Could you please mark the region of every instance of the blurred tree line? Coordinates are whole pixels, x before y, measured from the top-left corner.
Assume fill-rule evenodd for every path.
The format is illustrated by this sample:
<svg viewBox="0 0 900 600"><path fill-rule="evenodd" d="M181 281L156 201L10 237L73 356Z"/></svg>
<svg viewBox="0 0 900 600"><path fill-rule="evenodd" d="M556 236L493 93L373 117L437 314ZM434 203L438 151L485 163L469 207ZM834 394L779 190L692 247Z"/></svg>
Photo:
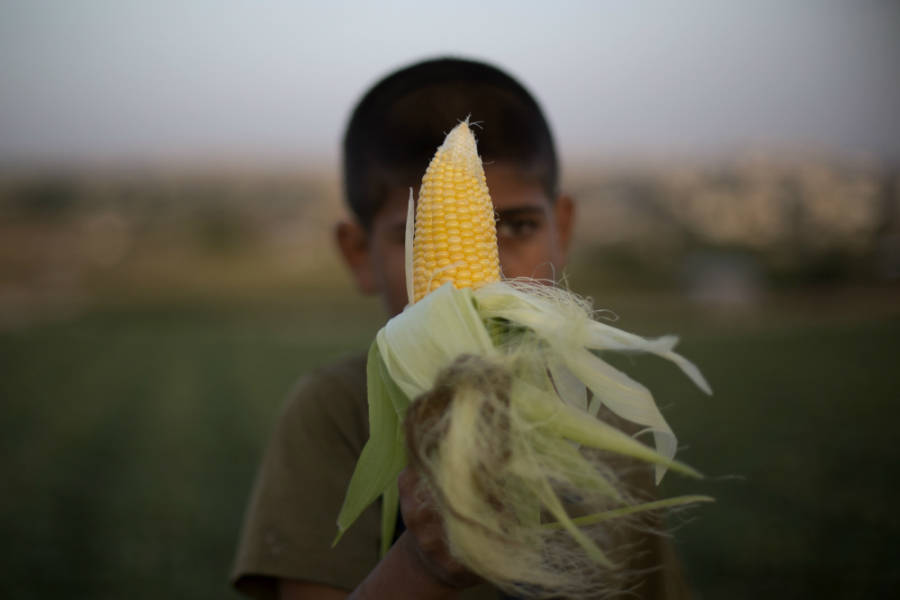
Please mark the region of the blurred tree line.
<svg viewBox="0 0 900 600"><path fill-rule="evenodd" d="M900 198L897 168L850 161L781 159L753 156L723 164L628 167L573 171L565 183L580 204L574 263L590 284L647 291L674 290L725 301L746 301L762 290L790 289L812 285L881 285L900 281ZM238 170L211 171L10 171L0 174L0 301L42 293L93 295L134 288L134 293L174 293L186 282L215 294L221 286L274 288L296 282L300 274L334 278L335 264L330 245L331 226L341 213L339 180L333 173Z"/></svg>
<svg viewBox="0 0 900 600"><path fill-rule="evenodd" d="M716 279L731 278L732 284L780 289L817 285L880 284L900 281L900 199L897 169L856 164L820 161L776 161L757 156L725 165L615 171L575 181L575 193L579 201L582 250L595 272L617 284L637 287L694 289Z"/></svg>

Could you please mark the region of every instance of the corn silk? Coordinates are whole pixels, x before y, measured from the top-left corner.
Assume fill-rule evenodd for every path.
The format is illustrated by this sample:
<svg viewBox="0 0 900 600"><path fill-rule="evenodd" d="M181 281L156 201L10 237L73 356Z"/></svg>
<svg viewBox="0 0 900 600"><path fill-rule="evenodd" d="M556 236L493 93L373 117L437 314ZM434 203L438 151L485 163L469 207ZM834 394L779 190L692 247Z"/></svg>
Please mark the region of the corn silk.
<svg viewBox="0 0 900 600"><path fill-rule="evenodd" d="M708 500L706 496L688 496L652 501L642 498L624 482L629 470L640 464L654 465L657 484L668 468L691 477L699 473L674 459L677 440L647 388L601 359L599 352L647 352L671 361L706 394L712 392L697 367L673 350L678 339L672 335L649 340L595 320L590 302L562 288L534 280L516 279L490 283L474 290L445 284L409 306L380 329L369 351L367 369L370 436L357 463L338 520L338 540L368 505L382 497L382 553L386 552L393 537L399 503L397 476L409 464L417 468L441 515L450 553L474 572L511 595L530 598L603 596L622 581L624 560L633 549L622 543L624 530L643 526L635 516L642 512ZM652 432L653 448L597 416L601 409L617 416L609 421L634 424L630 431ZM412 291L410 250L414 211L411 193L407 232L407 289Z"/></svg>

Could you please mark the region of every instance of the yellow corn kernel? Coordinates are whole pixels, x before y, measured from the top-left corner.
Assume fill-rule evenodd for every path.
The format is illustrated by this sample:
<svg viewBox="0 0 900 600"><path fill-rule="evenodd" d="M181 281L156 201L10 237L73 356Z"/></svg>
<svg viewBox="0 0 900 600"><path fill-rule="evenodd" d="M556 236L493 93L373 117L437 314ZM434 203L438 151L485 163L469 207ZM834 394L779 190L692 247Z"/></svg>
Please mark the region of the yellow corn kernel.
<svg viewBox="0 0 900 600"><path fill-rule="evenodd" d="M470 287L475 288L500 279L499 263L494 212L475 139L466 121L458 125L449 133L431 161L423 178L416 210L413 250L413 300L418 301L428 293L449 281L457 288Z"/></svg>

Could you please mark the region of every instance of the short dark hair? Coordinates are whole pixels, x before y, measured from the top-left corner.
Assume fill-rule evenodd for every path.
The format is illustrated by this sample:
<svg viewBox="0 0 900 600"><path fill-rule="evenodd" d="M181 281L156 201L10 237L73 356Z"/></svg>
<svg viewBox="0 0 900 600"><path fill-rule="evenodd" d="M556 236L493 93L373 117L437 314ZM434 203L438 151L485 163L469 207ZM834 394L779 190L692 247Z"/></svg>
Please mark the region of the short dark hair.
<svg viewBox="0 0 900 600"><path fill-rule="evenodd" d="M534 177L552 201L557 196L559 171L556 153L550 127L537 101L520 83L498 68L484 63L458 58L441 58L420 62L395 72L382 79L365 94L352 112L343 140L343 175L345 199L360 222L367 230L384 201L389 188L417 186L431 158L448 131L466 116L474 123L483 123L482 130L476 129L479 152L486 164L502 161L515 163L525 175Z"/></svg>

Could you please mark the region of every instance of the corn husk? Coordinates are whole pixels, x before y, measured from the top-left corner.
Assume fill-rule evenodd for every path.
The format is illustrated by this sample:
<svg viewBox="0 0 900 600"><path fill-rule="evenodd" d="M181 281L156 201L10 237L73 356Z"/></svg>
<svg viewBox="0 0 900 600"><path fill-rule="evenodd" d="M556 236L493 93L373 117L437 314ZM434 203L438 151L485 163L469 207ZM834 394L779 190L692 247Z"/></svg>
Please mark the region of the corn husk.
<svg viewBox="0 0 900 600"><path fill-rule="evenodd" d="M382 327L370 349L367 376L371 435L356 466L338 521L339 537L368 505L383 495L382 547L385 552L391 540L398 507L397 478L410 459L405 447L403 423L412 399L424 406L437 385L451 390L440 417L424 423L419 444L430 449L416 456L417 466L424 471L441 508L452 553L470 568L509 592L532 597L551 596L588 597L604 591L618 568L615 549L604 545L597 525L647 510L707 500L700 495L647 503L632 497L616 472L585 450L594 449L655 465L657 482L668 468L693 477L699 473L674 459L676 439L647 389L597 356L598 351L649 352L672 361L705 392L710 388L695 366L674 351L675 337L645 339L593 320L587 303L566 291L535 282L515 280L490 284L474 291L445 285L411 306ZM653 433L655 449L594 416L602 405L623 419Z"/></svg>

